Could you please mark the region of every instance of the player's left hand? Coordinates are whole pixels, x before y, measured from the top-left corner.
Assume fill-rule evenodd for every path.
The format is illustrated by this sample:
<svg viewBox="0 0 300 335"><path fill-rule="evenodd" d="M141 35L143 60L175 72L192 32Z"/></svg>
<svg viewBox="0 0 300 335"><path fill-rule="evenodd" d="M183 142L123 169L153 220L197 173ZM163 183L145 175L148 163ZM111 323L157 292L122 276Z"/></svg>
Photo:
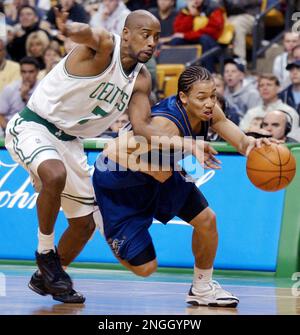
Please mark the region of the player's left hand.
<svg viewBox="0 0 300 335"><path fill-rule="evenodd" d="M65 36L67 36L67 28L66 26L69 15L69 13L63 9L61 10L58 9L60 8L54 7L55 19L57 27L61 33Z"/></svg>
<svg viewBox="0 0 300 335"><path fill-rule="evenodd" d="M256 148L260 148L263 145L271 145L272 143L277 144L281 144L284 142L273 138L269 138L264 137L257 139L251 138L250 142L247 148L245 155L247 157L252 149L258 147Z"/></svg>

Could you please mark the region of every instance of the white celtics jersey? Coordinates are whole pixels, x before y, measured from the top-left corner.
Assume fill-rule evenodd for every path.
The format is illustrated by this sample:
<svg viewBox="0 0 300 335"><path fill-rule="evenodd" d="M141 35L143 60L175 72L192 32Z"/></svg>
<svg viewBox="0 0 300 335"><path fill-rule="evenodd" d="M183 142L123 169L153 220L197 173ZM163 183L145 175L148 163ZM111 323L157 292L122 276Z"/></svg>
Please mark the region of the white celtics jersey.
<svg viewBox="0 0 300 335"><path fill-rule="evenodd" d="M65 65L68 55L58 63L52 70L40 83L32 95L28 103L28 107L43 118L54 124L58 128L71 135L81 137L91 137L98 136L110 126L126 110L134 87L135 81L143 64L138 63L132 73L127 76L124 72L121 64L120 55L120 37L115 34L115 46L111 62L107 69L102 73L96 76L88 77L75 76L68 73Z"/></svg>

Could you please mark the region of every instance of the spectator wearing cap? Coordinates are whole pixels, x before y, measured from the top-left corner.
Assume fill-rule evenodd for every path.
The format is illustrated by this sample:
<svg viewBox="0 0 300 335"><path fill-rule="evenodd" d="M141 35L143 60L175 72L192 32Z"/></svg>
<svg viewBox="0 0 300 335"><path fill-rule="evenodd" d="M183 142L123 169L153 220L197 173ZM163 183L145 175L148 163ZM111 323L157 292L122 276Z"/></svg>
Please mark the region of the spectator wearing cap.
<svg viewBox="0 0 300 335"><path fill-rule="evenodd" d="M282 141L286 143L296 143L300 142L293 138L288 136L291 130L292 126L292 120L289 115L289 114L281 110L275 110L273 111L269 111L265 116L262 122L261 127L262 129L266 131L274 138L278 140Z"/></svg>
<svg viewBox="0 0 300 335"><path fill-rule="evenodd" d="M278 98L278 94L280 89L280 84L278 78L272 74L264 73L259 76L258 83L258 88L260 96L262 100L262 104L248 110L242 119L239 126L243 131L247 132L252 131L251 126L253 119L260 117L262 118L269 112L277 109L282 110L288 113L293 122L292 133L294 137L300 140L299 116L295 109L284 103Z"/></svg>
<svg viewBox="0 0 300 335"><path fill-rule="evenodd" d="M299 34L300 33L292 32L285 32L283 40L284 52L280 54L274 59L273 66L273 74L279 79L280 83L282 89L286 88L287 86L291 84L289 72L286 69L287 64L291 62L295 59L293 55L293 50L295 46L299 43L300 43Z"/></svg>
<svg viewBox="0 0 300 335"><path fill-rule="evenodd" d="M246 72L245 64L242 59L238 58L230 58L224 61L224 80L226 85L224 94L228 101L232 104L237 106L240 117L243 117L249 109L255 107L261 103L261 99L257 89L253 86L252 82L247 82L245 79L245 70Z"/></svg>
<svg viewBox="0 0 300 335"><path fill-rule="evenodd" d="M288 64L286 68L290 73L291 84L285 89L279 93L279 97L282 101L290 106L295 109L298 114L300 115L300 60L296 60L298 61L292 61L294 62Z"/></svg>

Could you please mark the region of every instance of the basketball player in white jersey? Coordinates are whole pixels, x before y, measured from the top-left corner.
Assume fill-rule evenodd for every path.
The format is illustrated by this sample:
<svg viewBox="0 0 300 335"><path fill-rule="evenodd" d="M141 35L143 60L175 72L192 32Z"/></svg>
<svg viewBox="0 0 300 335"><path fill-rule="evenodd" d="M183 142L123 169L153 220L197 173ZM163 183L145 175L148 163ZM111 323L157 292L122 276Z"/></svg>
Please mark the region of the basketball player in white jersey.
<svg viewBox="0 0 300 335"><path fill-rule="evenodd" d="M95 226L93 215L95 211L93 189L82 143L80 138L94 137L100 134L116 121L127 108L135 132L149 138L153 130L149 124L150 114L149 94L151 90L151 76L143 65L151 58L159 40L160 30L159 21L147 11L139 10L129 14L121 38L104 30L93 30L86 24L67 22L68 13L56 11L56 15L58 26L62 33L78 44L41 82L33 94L26 107L8 123L6 135L6 147L15 161L21 164L30 174L34 185L39 194L37 201L37 212L39 224L36 259L39 270L32 276L29 287L41 295L51 294L55 300L73 303L83 303L85 298L74 290L71 279L62 267L67 265L78 255L93 233ZM61 206L70 224L59 241L57 250L54 244L54 225Z"/></svg>

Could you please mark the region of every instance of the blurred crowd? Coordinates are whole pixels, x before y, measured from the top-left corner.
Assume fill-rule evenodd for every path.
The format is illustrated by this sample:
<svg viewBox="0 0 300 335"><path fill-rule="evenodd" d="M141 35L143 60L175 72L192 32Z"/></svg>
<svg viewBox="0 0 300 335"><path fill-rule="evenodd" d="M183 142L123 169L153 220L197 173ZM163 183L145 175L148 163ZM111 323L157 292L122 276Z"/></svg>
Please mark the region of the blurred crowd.
<svg viewBox="0 0 300 335"><path fill-rule="evenodd" d="M227 116L245 132L255 136L271 136L286 142L300 142L299 116L300 112L300 40L298 32L286 31L283 38L284 52L275 57L272 73L249 73L247 69L246 37L252 31L256 15L261 11L262 1L258 0L223 1L203 0L130 0L126 1L116 0L6 0L0 2L1 21L6 23L6 30L0 29L0 136L4 134L7 122L13 115L23 109L38 83L75 45L71 40L61 35L56 26L54 11L54 6L69 11L69 21L88 23L93 27L102 27L116 34L121 34L126 17L131 10L142 9L148 10L160 20L162 29L160 44L172 46L196 44L201 45L202 53L212 49L220 43L227 21L234 29L231 56L225 60L222 74L220 70L218 56L212 55L201 64L214 73L218 94L218 102ZM158 100L156 81L156 60L154 56L146 65L152 75L153 89L153 104ZM124 114L108 131L104 136L114 136L117 132L128 120L128 115ZM285 9L285 1L280 1L277 8L284 13ZM212 141L221 140L211 131L209 136Z"/></svg>

